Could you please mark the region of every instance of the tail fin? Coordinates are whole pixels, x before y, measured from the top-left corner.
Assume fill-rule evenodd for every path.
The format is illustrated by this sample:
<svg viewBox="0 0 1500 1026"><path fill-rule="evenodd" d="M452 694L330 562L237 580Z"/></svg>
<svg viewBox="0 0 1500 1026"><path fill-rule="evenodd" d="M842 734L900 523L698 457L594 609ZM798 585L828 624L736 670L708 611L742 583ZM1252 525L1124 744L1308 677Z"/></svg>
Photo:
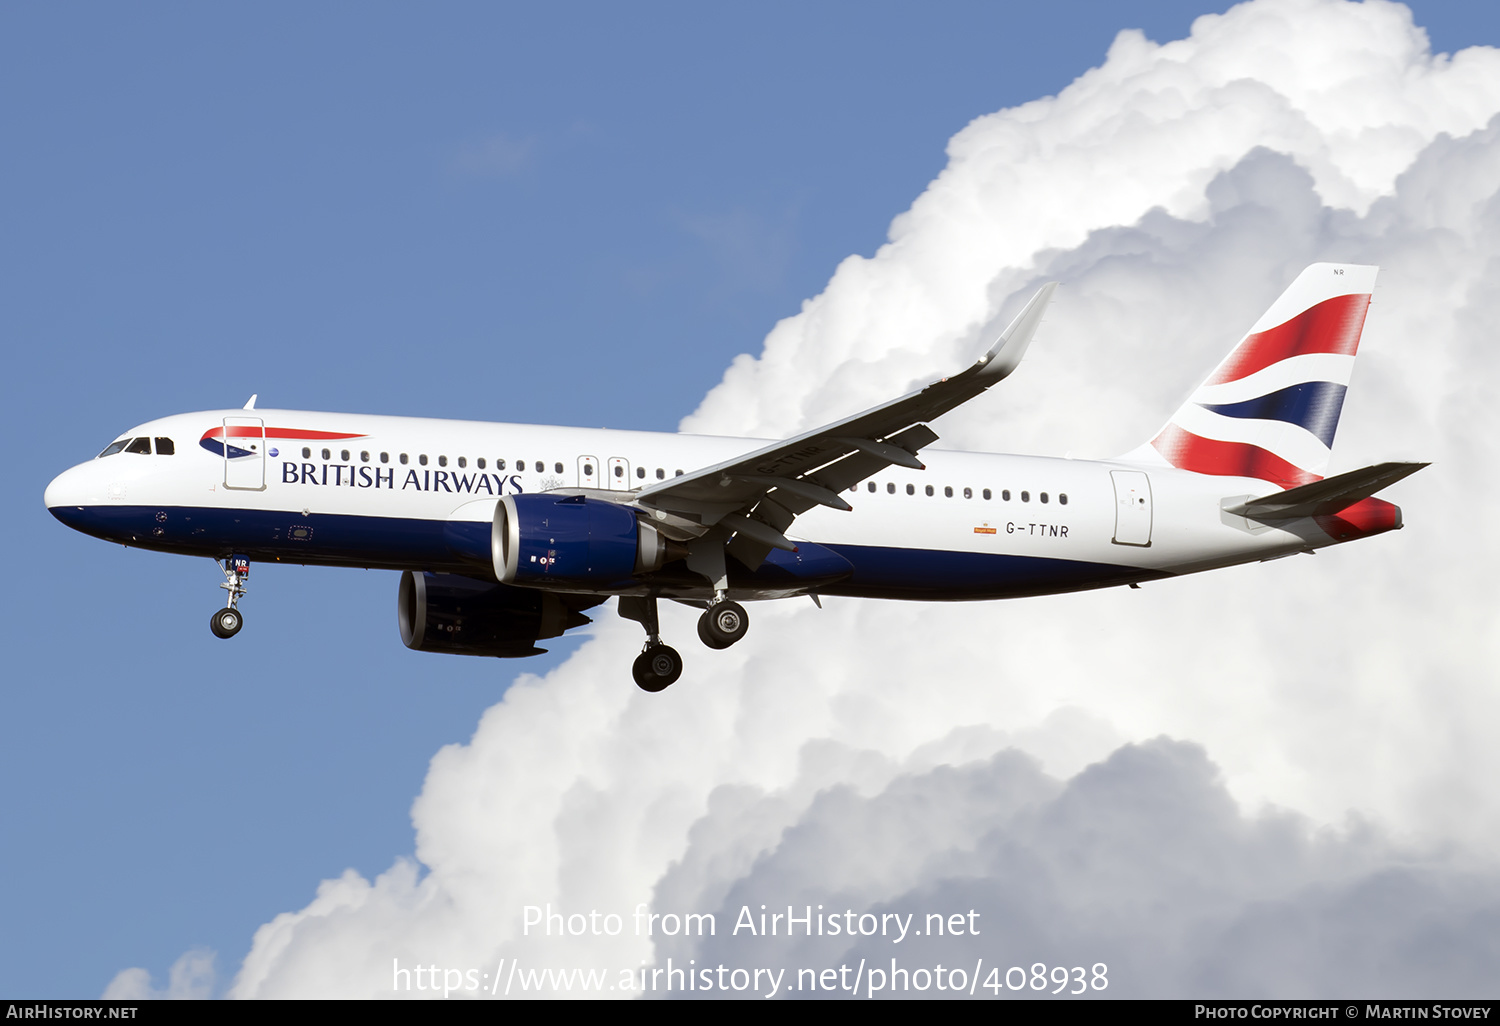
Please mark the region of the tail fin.
<svg viewBox="0 0 1500 1026"><path fill-rule="evenodd" d="M1324 478L1378 268L1372 266L1319 263L1305 269L1147 446L1132 454L1161 459L1178 468L1203 474L1257 478L1288 489Z"/></svg>

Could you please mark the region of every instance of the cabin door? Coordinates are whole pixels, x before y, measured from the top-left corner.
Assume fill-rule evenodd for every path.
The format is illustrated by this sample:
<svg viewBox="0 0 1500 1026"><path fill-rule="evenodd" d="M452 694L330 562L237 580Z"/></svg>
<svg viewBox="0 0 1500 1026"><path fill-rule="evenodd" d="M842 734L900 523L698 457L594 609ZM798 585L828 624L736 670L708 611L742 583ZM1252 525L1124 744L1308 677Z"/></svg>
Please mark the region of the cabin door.
<svg viewBox="0 0 1500 1026"><path fill-rule="evenodd" d="M1152 499L1148 475L1144 472L1134 471L1111 471L1116 501L1115 506L1116 515L1113 542L1118 544L1144 546L1150 546L1153 520Z"/></svg>
<svg viewBox="0 0 1500 1026"><path fill-rule="evenodd" d="M259 418L234 416L224 418L223 444L224 448L224 486L229 489L260 490L265 489L265 432L263 420Z"/></svg>

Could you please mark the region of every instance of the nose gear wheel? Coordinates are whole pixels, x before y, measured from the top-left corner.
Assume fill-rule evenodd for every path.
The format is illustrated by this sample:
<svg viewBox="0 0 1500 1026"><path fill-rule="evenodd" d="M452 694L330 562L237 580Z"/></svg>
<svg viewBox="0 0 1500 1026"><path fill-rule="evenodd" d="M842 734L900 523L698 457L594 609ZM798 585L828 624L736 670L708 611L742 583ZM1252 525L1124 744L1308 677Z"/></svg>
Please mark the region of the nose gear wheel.
<svg viewBox="0 0 1500 1026"><path fill-rule="evenodd" d="M237 609L225 607L212 615L210 624L212 633L218 638L227 639L237 634L243 625L243 618Z"/></svg>

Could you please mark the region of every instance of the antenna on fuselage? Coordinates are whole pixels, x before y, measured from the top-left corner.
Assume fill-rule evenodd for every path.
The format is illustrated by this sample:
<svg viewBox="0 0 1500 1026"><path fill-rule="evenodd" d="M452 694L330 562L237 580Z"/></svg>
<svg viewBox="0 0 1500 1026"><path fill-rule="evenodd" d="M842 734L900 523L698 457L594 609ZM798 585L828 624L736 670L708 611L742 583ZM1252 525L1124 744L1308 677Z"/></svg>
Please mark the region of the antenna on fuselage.
<svg viewBox="0 0 1500 1026"><path fill-rule="evenodd" d="M248 401L244 404L243 409L248 410L253 410L258 397L258 393L256 394L252 394Z"/></svg>

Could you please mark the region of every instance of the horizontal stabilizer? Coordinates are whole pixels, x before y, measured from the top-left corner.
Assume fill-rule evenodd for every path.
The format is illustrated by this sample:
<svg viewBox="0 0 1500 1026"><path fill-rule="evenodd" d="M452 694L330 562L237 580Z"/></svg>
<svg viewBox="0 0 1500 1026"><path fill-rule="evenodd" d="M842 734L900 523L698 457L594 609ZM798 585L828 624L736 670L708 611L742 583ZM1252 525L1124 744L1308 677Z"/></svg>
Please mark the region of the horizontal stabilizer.
<svg viewBox="0 0 1500 1026"><path fill-rule="evenodd" d="M1338 475L1284 491L1226 506L1227 513L1261 521L1294 519L1335 514L1429 465L1416 462L1388 462Z"/></svg>

